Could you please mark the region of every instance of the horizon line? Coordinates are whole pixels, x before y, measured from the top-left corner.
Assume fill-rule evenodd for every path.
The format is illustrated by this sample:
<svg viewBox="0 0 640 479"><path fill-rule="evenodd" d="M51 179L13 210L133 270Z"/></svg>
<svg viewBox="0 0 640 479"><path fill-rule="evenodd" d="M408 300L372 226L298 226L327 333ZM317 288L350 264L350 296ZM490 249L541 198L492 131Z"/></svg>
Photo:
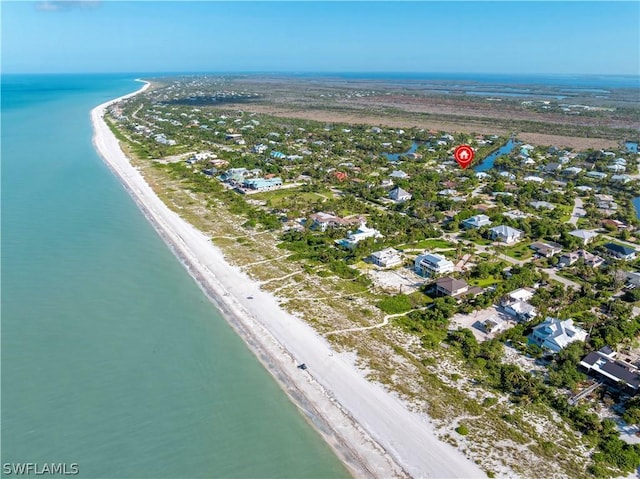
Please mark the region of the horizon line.
<svg viewBox="0 0 640 479"><path fill-rule="evenodd" d="M83 75L91 74L114 75L122 74L141 75L166 75L189 74L220 74L224 75L237 74L266 75L341 75L347 74L354 75L477 75L547 76L609 76L640 77L640 72L636 73L586 73L574 72L568 73L546 72L502 72L480 71L358 71L336 70L322 70L318 71L310 70L177 70L175 71L85 71L51 72L17 71L1 72L1 75Z"/></svg>

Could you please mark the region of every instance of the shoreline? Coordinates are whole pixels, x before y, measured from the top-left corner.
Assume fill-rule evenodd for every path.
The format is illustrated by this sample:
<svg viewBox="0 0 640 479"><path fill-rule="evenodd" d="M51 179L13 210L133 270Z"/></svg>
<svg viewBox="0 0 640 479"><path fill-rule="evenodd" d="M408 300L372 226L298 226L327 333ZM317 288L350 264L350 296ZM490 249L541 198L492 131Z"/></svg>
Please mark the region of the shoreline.
<svg viewBox="0 0 640 479"><path fill-rule="evenodd" d="M102 118L106 108L112 104L147 90L151 83L145 82L144 86L134 92L106 102L92 109L93 143L98 153L117 176L143 213L207 296L266 369L329 445L354 477L427 477L466 478L487 477L484 472L455 448L437 439L434 429L425 415L411 412L401 400L378 384L369 382L345 355L333 352L329 343L302 320L281 309L276 298L264 290L238 268L227 263L221 251L202 233L166 206L120 149L119 142ZM305 372L296 367L301 361L309 365Z"/></svg>

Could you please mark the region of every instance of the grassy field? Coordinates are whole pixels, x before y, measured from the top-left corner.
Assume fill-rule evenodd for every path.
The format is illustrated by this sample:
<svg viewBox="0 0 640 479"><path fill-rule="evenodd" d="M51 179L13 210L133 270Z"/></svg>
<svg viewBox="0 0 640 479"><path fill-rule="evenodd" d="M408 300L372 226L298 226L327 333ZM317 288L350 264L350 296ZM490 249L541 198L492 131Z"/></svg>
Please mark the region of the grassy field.
<svg viewBox="0 0 640 479"><path fill-rule="evenodd" d="M528 259L533 256L534 252L529 246L532 243L524 242L511 247L505 248L503 250L505 254L515 259L522 260Z"/></svg>
<svg viewBox="0 0 640 479"><path fill-rule="evenodd" d="M428 239L413 243L409 243L397 246L396 249L402 250L411 249L425 249L448 248L455 248L455 244L441 239Z"/></svg>
<svg viewBox="0 0 640 479"><path fill-rule="evenodd" d="M482 279L472 280L468 283L474 286L478 286L484 288L492 285L497 284L503 281L502 279L498 279L492 275L490 276Z"/></svg>
<svg viewBox="0 0 640 479"><path fill-rule="evenodd" d="M311 203L316 203L326 201L327 198L332 198L334 194L329 191L319 193L303 192L298 188L287 188L278 190L253 194L247 198L264 201L268 201L269 205L276 208L282 206L286 203L288 204L294 201L302 205L303 204L307 205Z"/></svg>

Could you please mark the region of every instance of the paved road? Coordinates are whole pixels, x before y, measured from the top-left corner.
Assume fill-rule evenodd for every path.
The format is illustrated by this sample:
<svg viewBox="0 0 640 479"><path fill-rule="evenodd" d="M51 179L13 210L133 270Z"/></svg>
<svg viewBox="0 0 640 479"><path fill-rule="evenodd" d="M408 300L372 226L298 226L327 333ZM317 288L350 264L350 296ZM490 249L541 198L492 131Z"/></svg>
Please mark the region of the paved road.
<svg viewBox="0 0 640 479"><path fill-rule="evenodd" d="M550 278L559 282L571 288L578 290L581 288L581 285L564 277L560 276L556 273L554 269L548 268L541 269L548 274Z"/></svg>
<svg viewBox="0 0 640 479"><path fill-rule="evenodd" d="M571 224L576 225L579 218L586 216L586 212L583 207L584 206L582 198L576 197L574 200L574 207L570 218L567 222Z"/></svg>

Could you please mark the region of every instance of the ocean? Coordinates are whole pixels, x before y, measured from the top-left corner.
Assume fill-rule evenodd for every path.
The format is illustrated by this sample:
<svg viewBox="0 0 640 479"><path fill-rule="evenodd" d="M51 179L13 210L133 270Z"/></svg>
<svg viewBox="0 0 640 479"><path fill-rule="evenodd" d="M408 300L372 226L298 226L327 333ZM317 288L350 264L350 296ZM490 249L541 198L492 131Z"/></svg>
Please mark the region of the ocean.
<svg viewBox="0 0 640 479"><path fill-rule="evenodd" d="M140 88L131 75L64 75L2 76L2 354L2 463L77 463L81 478L340 478L349 476L342 464L212 305L156 233L93 148L89 111L97 104Z"/></svg>

